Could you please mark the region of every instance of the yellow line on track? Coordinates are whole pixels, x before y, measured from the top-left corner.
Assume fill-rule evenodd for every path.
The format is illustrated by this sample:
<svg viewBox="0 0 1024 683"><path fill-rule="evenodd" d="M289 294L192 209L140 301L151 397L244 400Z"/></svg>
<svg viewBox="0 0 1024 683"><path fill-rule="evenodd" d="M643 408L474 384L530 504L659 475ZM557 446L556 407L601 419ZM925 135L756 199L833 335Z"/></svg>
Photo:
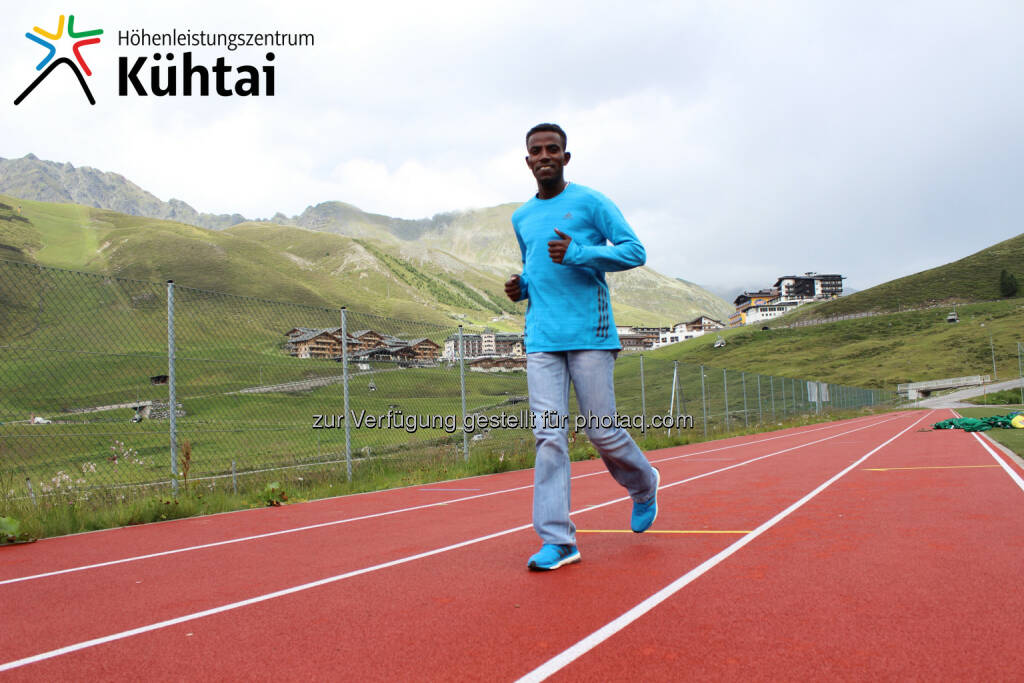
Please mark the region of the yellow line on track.
<svg viewBox="0 0 1024 683"><path fill-rule="evenodd" d="M747 530L649 530L642 533L649 534L743 534L751 533ZM607 530L589 530L577 529L577 533L635 533L630 530L621 529Z"/></svg>
<svg viewBox="0 0 1024 683"><path fill-rule="evenodd" d="M999 467L999 465L977 465L973 466L933 466L911 467L876 468L862 468L868 471L879 471L883 472L893 470L910 470L933 469L954 469L977 468L984 468Z"/></svg>

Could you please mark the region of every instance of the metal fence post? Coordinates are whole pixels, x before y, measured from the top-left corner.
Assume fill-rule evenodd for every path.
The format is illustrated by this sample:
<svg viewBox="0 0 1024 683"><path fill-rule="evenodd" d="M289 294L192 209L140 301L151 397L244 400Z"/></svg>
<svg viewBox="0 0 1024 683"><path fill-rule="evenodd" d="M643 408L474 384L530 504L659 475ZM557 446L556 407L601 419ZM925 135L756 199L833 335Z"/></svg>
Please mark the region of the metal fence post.
<svg viewBox="0 0 1024 683"><path fill-rule="evenodd" d="M349 392L348 357L347 350L348 343L347 328L347 307L342 307L340 312L341 320L342 354L343 386L343 410L345 418L345 451L347 480L351 482L352 478L350 421Z"/></svg>
<svg viewBox="0 0 1024 683"><path fill-rule="evenodd" d="M669 416L673 419L676 413L676 395L677 383L678 361L673 361L673 371L670 398ZM672 423L671 420L666 433L667 437L671 435L671 427Z"/></svg>
<svg viewBox="0 0 1024 683"><path fill-rule="evenodd" d="M463 428L463 442L464 460L468 462L469 456L469 443L468 432L466 429L466 398L465 381L464 358L464 349L463 326L459 324L458 329L459 363L460 375L460 386L461 404Z"/></svg>
<svg viewBox="0 0 1024 683"><path fill-rule="evenodd" d="M174 308L174 280L167 280L167 287L168 375L169 397L169 428L170 450L170 461L172 477L172 490L175 495L178 493L176 443L176 392L175 359Z"/></svg>
<svg viewBox="0 0 1024 683"><path fill-rule="evenodd" d="M743 395L744 417L744 426L749 428L749 421L747 400L747 396L745 384L745 372L741 371L741 378Z"/></svg>
<svg viewBox="0 0 1024 683"><path fill-rule="evenodd" d="M785 378L781 376L780 381L780 388L781 398L782 414L784 418L787 413L787 407L785 393Z"/></svg>
<svg viewBox="0 0 1024 683"><path fill-rule="evenodd" d="M706 440L708 435L707 422L707 408L705 394L704 366L700 364L701 386L702 410L704 437Z"/></svg>
<svg viewBox="0 0 1024 683"><path fill-rule="evenodd" d="M724 401L726 432L731 430L728 401L727 378L727 370L723 368L723 389Z"/></svg>
<svg viewBox="0 0 1024 683"><path fill-rule="evenodd" d="M1024 346L1021 342L1017 342L1018 357L1018 361L1019 377L1021 384L1021 403L1024 404L1024 366L1022 366L1022 346Z"/></svg>
<svg viewBox="0 0 1024 683"><path fill-rule="evenodd" d="M990 346L993 368L993 382L998 380L996 365L996 361L994 353L994 344L993 339L991 331L989 334L990 340Z"/></svg>
<svg viewBox="0 0 1024 683"><path fill-rule="evenodd" d="M640 367L641 401L641 410L642 420L641 433L645 434L647 421L646 418L646 406L645 387L644 364L644 358L643 354L640 354Z"/></svg>
<svg viewBox="0 0 1024 683"><path fill-rule="evenodd" d="M684 416L687 414L687 410L685 400L685 395L682 388L681 384L679 383L678 374L676 374L676 393L678 397L678 401L680 412L679 414ZM678 361L675 362L678 364Z"/></svg>
<svg viewBox="0 0 1024 683"><path fill-rule="evenodd" d="M773 423L776 419L775 403L774 384L774 376L769 376L770 381L771 407L772 417Z"/></svg>
<svg viewBox="0 0 1024 683"><path fill-rule="evenodd" d="M760 373L757 376L757 392L759 412L759 424L763 423L763 411L761 390Z"/></svg>

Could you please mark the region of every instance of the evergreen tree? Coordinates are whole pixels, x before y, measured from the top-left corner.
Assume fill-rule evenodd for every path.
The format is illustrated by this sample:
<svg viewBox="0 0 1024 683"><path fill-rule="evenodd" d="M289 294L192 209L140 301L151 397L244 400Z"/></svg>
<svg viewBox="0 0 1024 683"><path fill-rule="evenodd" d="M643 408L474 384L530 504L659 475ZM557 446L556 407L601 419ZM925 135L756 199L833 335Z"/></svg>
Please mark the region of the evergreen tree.
<svg viewBox="0 0 1024 683"><path fill-rule="evenodd" d="M1003 269L1000 275L1000 292L1003 297L1011 297L1016 296L1018 289L1018 284L1014 275Z"/></svg>

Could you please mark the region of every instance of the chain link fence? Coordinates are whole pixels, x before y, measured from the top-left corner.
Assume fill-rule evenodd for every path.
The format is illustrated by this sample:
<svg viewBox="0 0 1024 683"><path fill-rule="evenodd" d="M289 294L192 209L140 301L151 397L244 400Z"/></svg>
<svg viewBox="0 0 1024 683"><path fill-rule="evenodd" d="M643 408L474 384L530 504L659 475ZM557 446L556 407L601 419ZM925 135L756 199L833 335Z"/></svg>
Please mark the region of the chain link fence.
<svg viewBox="0 0 1024 683"><path fill-rule="evenodd" d="M140 493L175 493L181 485L237 490L270 480L354 480L381 467L438 471L437 464L478 457L497 458L533 452L522 341L520 335L396 320L352 311L282 303L189 288L172 283L150 283L0 260L0 517L10 505L55 498L115 502ZM682 363L623 353L616 364L617 413L635 435L688 433L707 438L797 416L880 405L896 400L892 393Z"/></svg>

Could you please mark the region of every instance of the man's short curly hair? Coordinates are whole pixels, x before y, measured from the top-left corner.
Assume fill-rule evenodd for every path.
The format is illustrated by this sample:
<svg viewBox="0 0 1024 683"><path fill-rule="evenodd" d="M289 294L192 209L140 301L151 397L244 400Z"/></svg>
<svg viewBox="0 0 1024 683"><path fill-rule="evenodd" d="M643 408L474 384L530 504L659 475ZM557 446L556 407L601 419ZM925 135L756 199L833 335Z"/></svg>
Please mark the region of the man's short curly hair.
<svg viewBox="0 0 1024 683"><path fill-rule="evenodd" d="M559 135L562 141L562 146L563 152L566 148L567 142L567 136L564 130L559 125L552 123L541 123L532 127L526 134L526 140L527 144L530 137L532 134L540 132L553 132Z"/></svg>

